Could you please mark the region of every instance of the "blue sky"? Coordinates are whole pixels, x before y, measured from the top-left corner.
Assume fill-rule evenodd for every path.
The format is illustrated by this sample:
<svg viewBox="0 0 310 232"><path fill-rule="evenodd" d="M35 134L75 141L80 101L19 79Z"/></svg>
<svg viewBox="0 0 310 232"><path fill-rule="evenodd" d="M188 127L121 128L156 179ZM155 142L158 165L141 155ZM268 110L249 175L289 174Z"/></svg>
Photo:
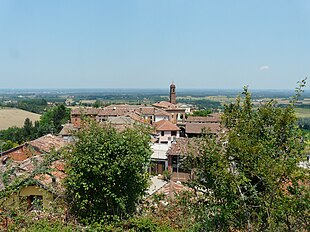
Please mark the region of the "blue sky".
<svg viewBox="0 0 310 232"><path fill-rule="evenodd" d="M58 0L30 0L24 1L0 0L0 88L166 88L173 80L179 88L219 88L223 89L238 88L247 85L254 89L293 89L298 81L310 74L310 1L271 0L225 0L204 1L192 0L135 0L102 0L98 1Z"/></svg>

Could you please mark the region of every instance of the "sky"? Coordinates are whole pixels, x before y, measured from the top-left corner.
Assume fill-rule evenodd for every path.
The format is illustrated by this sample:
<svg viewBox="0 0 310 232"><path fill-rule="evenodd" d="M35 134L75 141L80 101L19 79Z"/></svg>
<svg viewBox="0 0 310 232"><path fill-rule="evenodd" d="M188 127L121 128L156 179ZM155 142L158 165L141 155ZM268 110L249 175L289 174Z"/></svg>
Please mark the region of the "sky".
<svg viewBox="0 0 310 232"><path fill-rule="evenodd" d="M173 81L178 88L221 89L238 89L246 85L253 89L295 89L296 82L310 75L310 0L233 0L111 0L26 0L0 0L0 89L5 88L165 88Z"/></svg>

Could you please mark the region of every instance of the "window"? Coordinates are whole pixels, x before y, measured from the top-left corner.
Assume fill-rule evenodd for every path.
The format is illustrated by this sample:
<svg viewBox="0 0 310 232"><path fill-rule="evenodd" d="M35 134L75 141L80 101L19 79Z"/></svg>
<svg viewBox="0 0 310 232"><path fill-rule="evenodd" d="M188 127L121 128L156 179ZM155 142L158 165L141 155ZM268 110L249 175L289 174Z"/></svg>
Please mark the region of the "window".
<svg viewBox="0 0 310 232"><path fill-rule="evenodd" d="M161 136L164 136L164 131L161 131Z"/></svg>
<svg viewBox="0 0 310 232"><path fill-rule="evenodd" d="M177 134L177 132L175 131L171 131L171 136L176 136Z"/></svg>
<svg viewBox="0 0 310 232"><path fill-rule="evenodd" d="M43 208L43 196L41 195L31 195L27 197L28 204L28 208L34 210L39 210Z"/></svg>

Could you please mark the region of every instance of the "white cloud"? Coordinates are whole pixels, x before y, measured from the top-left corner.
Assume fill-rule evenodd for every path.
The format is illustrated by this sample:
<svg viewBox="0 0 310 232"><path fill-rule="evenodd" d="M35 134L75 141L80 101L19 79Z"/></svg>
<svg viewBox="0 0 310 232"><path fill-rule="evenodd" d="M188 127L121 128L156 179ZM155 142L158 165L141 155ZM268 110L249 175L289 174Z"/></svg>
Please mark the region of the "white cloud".
<svg viewBox="0 0 310 232"><path fill-rule="evenodd" d="M268 70L269 68L269 66L267 65L263 65L258 69L261 71Z"/></svg>

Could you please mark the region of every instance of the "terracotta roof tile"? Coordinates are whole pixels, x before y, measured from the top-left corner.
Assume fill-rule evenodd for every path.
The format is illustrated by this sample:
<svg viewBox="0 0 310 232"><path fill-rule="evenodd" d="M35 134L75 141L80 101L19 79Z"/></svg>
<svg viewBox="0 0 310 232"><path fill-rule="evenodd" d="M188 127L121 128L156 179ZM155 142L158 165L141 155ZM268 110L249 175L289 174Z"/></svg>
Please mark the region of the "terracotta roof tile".
<svg viewBox="0 0 310 232"><path fill-rule="evenodd" d="M0 166L0 171L12 170L14 173L10 175L10 181L14 181L14 179L18 177L23 178L26 180L29 179L35 180L37 184L46 189L53 192L57 192L61 191L65 190L62 184L62 180L66 177L65 170L65 160L57 160L51 163L47 168L45 173L34 174L42 164L44 164L45 159L45 155L40 154L29 158L21 162L13 161L4 166L4 165ZM0 190L5 188L0 179Z"/></svg>
<svg viewBox="0 0 310 232"><path fill-rule="evenodd" d="M183 185L184 184L177 183L173 181L171 181L169 182L157 191L158 195L159 194L163 193L165 196L174 197L175 194L178 194L182 192L183 191L191 191L193 190L188 187Z"/></svg>
<svg viewBox="0 0 310 232"><path fill-rule="evenodd" d="M176 126L176 125L171 122L167 120L160 120L162 121L155 122L155 129L158 131L179 131L180 129L180 128Z"/></svg>
<svg viewBox="0 0 310 232"><path fill-rule="evenodd" d="M91 107L85 107L83 108L73 108L71 111L71 115L97 115L100 109Z"/></svg>
<svg viewBox="0 0 310 232"><path fill-rule="evenodd" d="M141 107L139 110L139 112L143 115L154 115L155 113L155 108L153 107Z"/></svg>
<svg viewBox="0 0 310 232"><path fill-rule="evenodd" d="M163 101L155 103L154 102L153 106L161 108L176 108L176 105L171 103L167 101Z"/></svg>
<svg viewBox="0 0 310 232"><path fill-rule="evenodd" d="M51 152L53 149L58 150L63 147L67 145L67 143L62 139L58 137L51 134L47 134L47 135L41 137L35 140L29 142L30 145L39 149L40 151L45 152Z"/></svg>
<svg viewBox="0 0 310 232"><path fill-rule="evenodd" d="M103 109L125 109L131 111L136 110L140 110L138 109L142 106L138 105L134 105L122 104L114 104L107 106Z"/></svg>
<svg viewBox="0 0 310 232"><path fill-rule="evenodd" d="M99 111L98 116L106 116L104 117L113 116L124 116L130 112L130 109L122 108L104 108Z"/></svg>
<svg viewBox="0 0 310 232"><path fill-rule="evenodd" d="M204 131L206 132L210 131L212 133L216 133L220 132L220 129L221 127L219 123L186 123L185 128L185 132L191 134L200 134L204 132Z"/></svg>
<svg viewBox="0 0 310 232"><path fill-rule="evenodd" d="M172 144L168 150L167 153L167 155L173 155L171 156L178 155L186 155L193 151L193 149L195 149L197 147L196 140L195 140L191 138L177 138L176 142L172 143Z"/></svg>
<svg viewBox="0 0 310 232"><path fill-rule="evenodd" d="M135 121L139 123L145 123L144 119L139 115L135 112L132 112L128 114L129 117Z"/></svg>
<svg viewBox="0 0 310 232"><path fill-rule="evenodd" d="M71 135L75 133L78 130L75 126L74 128L74 124L68 123L64 125L62 129L59 133L59 135L63 135L63 136L67 135Z"/></svg>
<svg viewBox="0 0 310 232"><path fill-rule="evenodd" d="M155 114L153 115L158 116L170 116L170 114L164 110L159 109L155 109Z"/></svg>
<svg viewBox="0 0 310 232"><path fill-rule="evenodd" d="M193 116L189 116L186 120L186 122L203 122L207 123L216 122L220 122L221 120L221 114L217 113L213 114L211 114L205 117L197 116L199 117Z"/></svg>

